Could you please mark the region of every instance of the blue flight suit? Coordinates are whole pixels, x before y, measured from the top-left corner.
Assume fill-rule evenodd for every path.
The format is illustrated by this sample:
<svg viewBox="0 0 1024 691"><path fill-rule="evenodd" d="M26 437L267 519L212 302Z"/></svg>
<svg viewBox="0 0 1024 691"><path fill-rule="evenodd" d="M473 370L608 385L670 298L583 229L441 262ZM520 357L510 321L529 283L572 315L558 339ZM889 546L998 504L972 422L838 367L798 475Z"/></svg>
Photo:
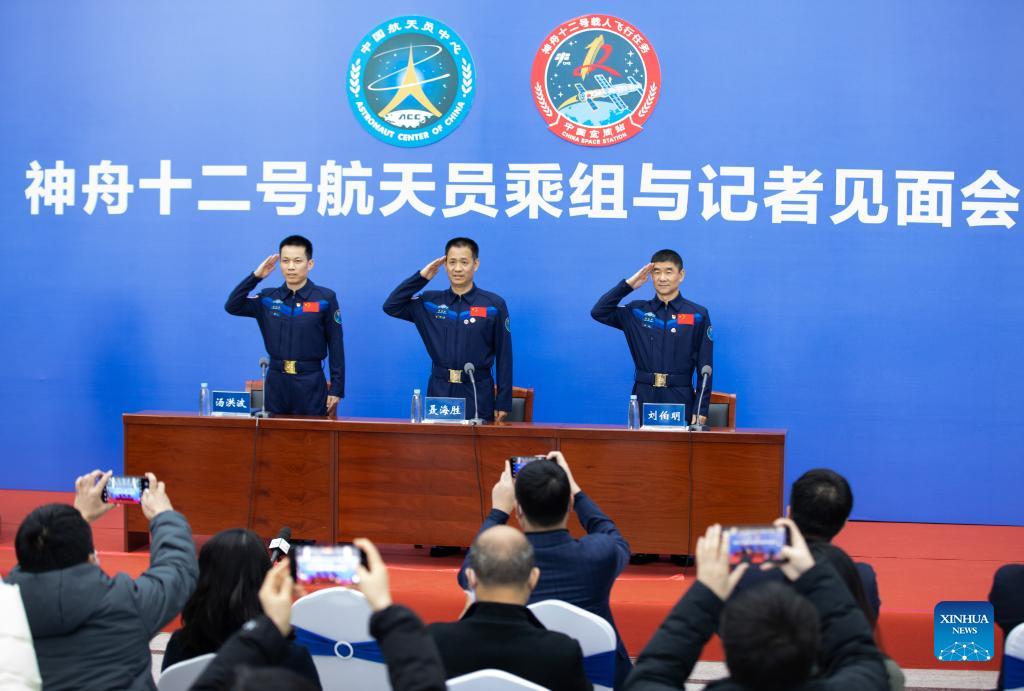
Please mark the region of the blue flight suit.
<svg viewBox="0 0 1024 691"><path fill-rule="evenodd" d="M251 295L261 279L250 273L231 293L225 305L226 311L232 315L254 317L258 322L270 360L265 391L265 409L274 414L323 416L327 414L326 395L344 397L344 358L343 335L338 301L335 292L309 281L296 292L284 285L263 289ZM330 385L328 389L323 370L323 361L329 355Z"/></svg>
<svg viewBox="0 0 1024 691"><path fill-rule="evenodd" d="M624 332L635 366L633 394L637 395L642 415L643 403L684 403L686 417L691 418L698 393L694 387L694 374L699 374L696 383L700 386L699 372L706 365L711 366L713 359L712 327L707 309L680 296L667 303L657 299L631 301L625 306L619 306L619 302L634 290L624 279L598 300L591 312L593 318L599 322L619 329ZM707 416L712 382L709 376L699 415Z"/></svg>
<svg viewBox="0 0 1024 691"><path fill-rule="evenodd" d="M433 364L427 390L427 396L466 398L467 418L473 414L473 389L467 374L461 373L461 384L449 381L456 376L448 371L461 372L468 361L474 363L480 419L493 420L495 410L512 411L512 350L509 315L505 301L498 295L475 286L464 295L457 295L450 289L417 293L429 282L417 271L390 294L383 306L384 313L415 324ZM496 402L491 369L495 363L497 390Z"/></svg>

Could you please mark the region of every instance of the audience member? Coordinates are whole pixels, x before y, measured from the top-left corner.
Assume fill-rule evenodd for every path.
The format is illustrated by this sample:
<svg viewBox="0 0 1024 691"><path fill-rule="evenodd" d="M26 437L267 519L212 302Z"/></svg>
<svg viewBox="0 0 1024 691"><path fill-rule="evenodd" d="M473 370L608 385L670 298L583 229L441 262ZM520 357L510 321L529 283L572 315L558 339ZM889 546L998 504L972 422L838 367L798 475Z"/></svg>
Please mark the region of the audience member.
<svg viewBox="0 0 1024 691"><path fill-rule="evenodd" d="M795 587L770 583L738 595L725 604L734 588L749 566L743 563L730 572L728 547L720 526L712 525L696 545L697 581L677 604L642 653L626 685L628 689L682 689L703 648L716 629L722 640L730 677L708 684L708 689L815 691L884 691L889 687L886 674L867 619L829 564L816 564L795 522L780 518L775 524L789 527L792 544L783 548L778 568ZM815 672L816 661L824 664Z"/></svg>
<svg viewBox="0 0 1024 691"><path fill-rule="evenodd" d="M831 543L833 539L844 527L853 507L853 495L849 484L843 476L831 470L820 468L807 471L794 482L790 491L790 506L787 513L800 529L808 544ZM881 604L876 575L872 566L861 562L854 562L870 612L869 619L873 624L878 620ZM781 573L775 570L750 570L736 588L737 594L761 583L786 581Z"/></svg>
<svg viewBox="0 0 1024 691"><path fill-rule="evenodd" d="M182 611L182 627L172 635L167 645L163 662L163 669L187 659L214 652L241 626L261 613L259 590L271 565L269 555L262 539L252 531L241 529L229 529L215 535L201 548L199 556L199 579L196 589ZM305 647L289 642L283 666L308 679L313 687L320 688L320 680L310 653Z"/></svg>
<svg viewBox="0 0 1024 691"><path fill-rule="evenodd" d="M525 465L513 480L508 463L492 492L492 508L481 529L481 533L494 526L506 524L513 510L534 551L535 561L541 575L529 601L534 602L549 599L558 599L587 610L607 620L615 630L617 638L615 685L618 689L631 668L629 656L615 625L610 606L610 593L616 579L628 563L631 548L616 526L579 487L563 455L554 451L548 454L548 460L538 460ZM579 540L573 538L568 531L569 514L574 511L587 534ZM462 588L467 588L466 572L469 562L468 556L458 576Z"/></svg>
<svg viewBox="0 0 1024 691"><path fill-rule="evenodd" d="M240 691L260 691L271 688L289 691L307 691L313 688L309 680L282 666L288 655L292 601L303 592L296 587L289 573L288 560L283 560L267 572L258 595L263 613L244 624L223 645L212 662L192 687L193 691L232 689ZM388 668L391 685L395 691L442 691L446 688L443 668L437 649L418 617L406 607L392 604L387 570L376 547L367 539L354 541L367 555L368 568L359 566L359 588L374 612L370 621L370 632L378 642Z"/></svg>
<svg viewBox="0 0 1024 691"><path fill-rule="evenodd" d="M191 530L184 516L174 511L162 481L148 473L149 487L142 495L141 510L150 521L151 547L149 568L135 580L123 573L111 578L100 569L89 524L114 507L100 499L111 473L94 471L77 479L74 507L54 503L37 508L25 518L17 532L15 546L18 563L6 580L20 587L45 689L115 688L154 689L149 640L177 615L195 587L198 572Z"/></svg>
<svg viewBox="0 0 1024 691"><path fill-rule="evenodd" d="M1009 633L1017 626L1024 623L1024 564L1008 564L999 568L995 574L992 587L988 598L993 607L995 621L1000 627L1003 633L1004 643ZM1004 689L1002 668L998 681L998 689Z"/></svg>
<svg viewBox="0 0 1024 691"><path fill-rule="evenodd" d="M476 598L458 622L431 624L427 629L438 646L448 679L488 668L500 669L550 689L588 689L592 687L584 672L582 651L578 642L564 634L546 630L526 605L542 574L534 562L534 549L523 533L511 527L499 525L486 529L477 536L468 554L469 564L465 574L470 589Z"/></svg>
<svg viewBox="0 0 1024 691"><path fill-rule="evenodd" d="M0 611L3 615L0 619L0 690L7 691L23 690L28 691L39 691L42 683L34 649L30 630L18 586L0 583Z"/></svg>

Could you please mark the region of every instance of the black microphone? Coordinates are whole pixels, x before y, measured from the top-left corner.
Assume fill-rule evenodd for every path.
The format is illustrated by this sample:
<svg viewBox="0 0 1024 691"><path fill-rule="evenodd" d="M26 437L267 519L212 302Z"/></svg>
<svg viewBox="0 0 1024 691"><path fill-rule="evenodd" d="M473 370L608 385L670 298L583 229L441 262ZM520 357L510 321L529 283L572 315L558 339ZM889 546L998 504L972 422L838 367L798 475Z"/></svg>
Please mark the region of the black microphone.
<svg viewBox="0 0 1024 691"><path fill-rule="evenodd" d="M695 422L689 426L691 431L704 431L708 429L707 425L703 424L699 421L701 405L706 388L707 382L712 372L712 367L706 364L700 371L702 381L700 394L697 401L695 412L696 415Z"/></svg>
<svg viewBox="0 0 1024 691"><path fill-rule="evenodd" d="M261 400L262 398L262 404L259 411L252 414L256 417L269 417L269 414L266 409L266 382L269 365L269 360L266 356L259 359L259 365L261 369L261 377L263 386Z"/></svg>
<svg viewBox="0 0 1024 691"><path fill-rule="evenodd" d="M474 372L475 374L475 365L471 362L467 362L464 366L464 370L469 376L472 384L474 397L474 417L466 422L470 424L478 425L483 423L483 420L479 418L478 400Z"/></svg>
<svg viewBox="0 0 1024 691"><path fill-rule="evenodd" d="M285 526L280 531L277 538L271 541L269 545L271 563L275 564L283 558L288 555L291 546L289 541L293 535L290 527Z"/></svg>

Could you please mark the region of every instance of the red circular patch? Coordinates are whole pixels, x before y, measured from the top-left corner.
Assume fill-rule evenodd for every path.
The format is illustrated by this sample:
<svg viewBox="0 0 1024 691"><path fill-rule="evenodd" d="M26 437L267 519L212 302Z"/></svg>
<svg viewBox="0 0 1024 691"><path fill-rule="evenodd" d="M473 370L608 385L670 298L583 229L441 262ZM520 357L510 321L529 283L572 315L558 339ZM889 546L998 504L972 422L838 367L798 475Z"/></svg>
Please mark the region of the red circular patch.
<svg viewBox="0 0 1024 691"><path fill-rule="evenodd" d="M531 73L531 89L536 106L551 131L564 140L583 146L607 146L625 141L639 132L652 113L662 87L659 61L652 46L644 34L627 22L611 15L590 14L567 21L549 33L536 54Z"/></svg>

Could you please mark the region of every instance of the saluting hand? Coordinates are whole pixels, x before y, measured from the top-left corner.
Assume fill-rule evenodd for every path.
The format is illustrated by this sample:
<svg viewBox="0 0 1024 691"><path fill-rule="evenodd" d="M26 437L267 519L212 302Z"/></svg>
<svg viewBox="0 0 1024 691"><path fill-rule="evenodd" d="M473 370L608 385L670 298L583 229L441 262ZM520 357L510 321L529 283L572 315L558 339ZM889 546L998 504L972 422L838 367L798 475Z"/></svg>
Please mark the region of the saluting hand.
<svg viewBox="0 0 1024 691"><path fill-rule="evenodd" d="M430 280L436 276L441 266L445 261L445 257L443 256L430 262L419 272L421 276L427 280Z"/></svg>
<svg viewBox="0 0 1024 691"><path fill-rule="evenodd" d="M270 275L277 263L280 255L278 254L272 254L265 259L257 268L253 273L258 278L263 279Z"/></svg>
<svg viewBox="0 0 1024 691"><path fill-rule="evenodd" d="M641 287L645 283L655 265L653 263L649 263L644 266L626 281L629 286L635 290Z"/></svg>

